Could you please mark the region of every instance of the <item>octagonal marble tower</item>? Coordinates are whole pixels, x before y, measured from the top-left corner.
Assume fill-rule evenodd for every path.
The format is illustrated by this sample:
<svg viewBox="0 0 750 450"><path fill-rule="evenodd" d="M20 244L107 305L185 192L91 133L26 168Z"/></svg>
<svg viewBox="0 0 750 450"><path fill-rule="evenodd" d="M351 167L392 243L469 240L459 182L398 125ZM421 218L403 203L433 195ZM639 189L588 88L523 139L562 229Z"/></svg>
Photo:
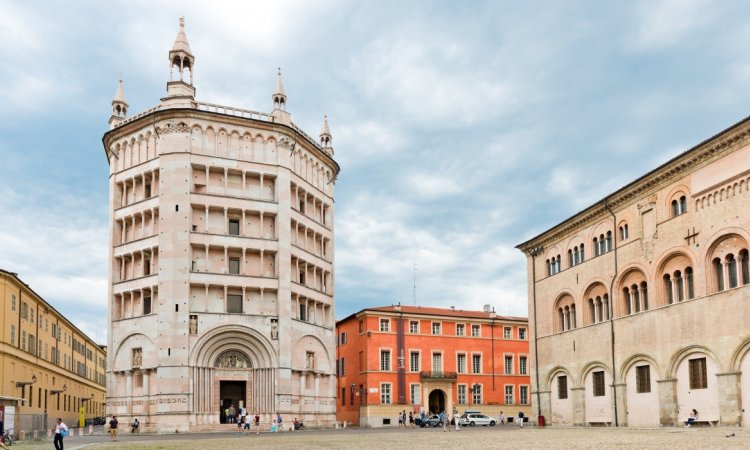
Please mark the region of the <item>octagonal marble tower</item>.
<svg viewBox="0 0 750 450"><path fill-rule="evenodd" d="M280 71L272 98L274 111L266 113L196 101L193 77L195 61L180 18L180 29L169 55L170 79L165 97L154 107L130 116L120 80L103 142L110 169L110 222L107 395L107 412L125 422L137 417L146 431L185 431L219 427L230 404L260 414L265 423L278 412L290 421L295 416L311 425L332 423L335 419L335 347L333 221L334 184L340 168L333 158L332 137L325 117L319 140L313 139L291 121Z"/></svg>

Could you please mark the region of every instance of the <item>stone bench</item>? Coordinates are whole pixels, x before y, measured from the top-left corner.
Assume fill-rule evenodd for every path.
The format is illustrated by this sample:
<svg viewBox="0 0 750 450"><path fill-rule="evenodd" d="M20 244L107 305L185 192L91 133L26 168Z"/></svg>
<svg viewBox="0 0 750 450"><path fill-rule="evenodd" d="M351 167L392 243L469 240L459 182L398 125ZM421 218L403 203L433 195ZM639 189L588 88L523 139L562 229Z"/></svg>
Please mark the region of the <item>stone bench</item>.
<svg viewBox="0 0 750 450"><path fill-rule="evenodd" d="M717 426L719 422L718 420L695 420L691 425L691 427L695 426L706 427L704 426L709 426L712 428Z"/></svg>
<svg viewBox="0 0 750 450"><path fill-rule="evenodd" d="M587 426L594 427L610 427L612 422L608 421L588 421L590 422L586 422Z"/></svg>

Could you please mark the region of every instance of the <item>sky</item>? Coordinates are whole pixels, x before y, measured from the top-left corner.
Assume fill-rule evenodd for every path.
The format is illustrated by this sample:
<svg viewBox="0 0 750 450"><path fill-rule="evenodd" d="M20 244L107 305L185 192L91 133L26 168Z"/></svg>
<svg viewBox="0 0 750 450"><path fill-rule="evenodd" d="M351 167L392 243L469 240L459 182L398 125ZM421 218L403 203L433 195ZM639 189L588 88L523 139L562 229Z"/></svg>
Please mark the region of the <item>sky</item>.
<svg viewBox="0 0 750 450"><path fill-rule="evenodd" d="M106 342L108 214L108 168L102 145L118 77L122 77L131 115L158 104L169 76L167 55L178 29L178 18L185 15L187 35L196 58L195 81L198 100L270 113L277 66L282 68L291 118L311 135L318 135L323 115L328 114L340 173L335 188L335 259L336 315L339 319L366 307L401 303L477 310L489 303L498 314L527 316L525 256L513 247L558 223L680 153L750 114L750 25L741 1L661 0L617 2L587 1L242 1L86 1L52 2L0 0L0 207L0 268L13 272L97 342Z"/></svg>

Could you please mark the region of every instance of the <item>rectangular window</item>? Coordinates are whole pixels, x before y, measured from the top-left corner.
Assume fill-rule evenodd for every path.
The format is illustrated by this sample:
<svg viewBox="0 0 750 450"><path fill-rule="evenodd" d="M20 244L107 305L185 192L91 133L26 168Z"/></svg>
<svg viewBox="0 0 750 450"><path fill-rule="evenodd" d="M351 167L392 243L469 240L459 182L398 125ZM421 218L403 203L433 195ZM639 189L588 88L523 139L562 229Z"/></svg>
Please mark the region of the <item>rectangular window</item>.
<svg viewBox="0 0 750 450"><path fill-rule="evenodd" d="M15 325L11 325L11 345L16 345L16 327Z"/></svg>
<svg viewBox="0 0 750 450"><path fill-rule="evenodd" d="M345 358L341 358L340 361L340 376L345 376Z"/></svg>
<svg viewBox="0 0 750 450"><path fill-rule="evenodd" d="M478 337L482 334L481 333L480 325L472 325L471 328L471 336L474 337Z"/></svg>
<svg viewBox="0 0 750 450"><path fill-rule="evenodd" d="M478 384L474 384L472 388L472 392L473 402L475 404L481 404L482 402L482 386Z"/></svg>
<svg viewBox="0 0 750 450"><path fill-rule="evenodd" d="M648 365L636 366L636 389L637 393L646 393L651 392L650 377L650 366Z"/></svg>
<svg viewBox="0 0 750 450"><path fill-rule="evenodd" d="M522 375L527 375L527 357L523 356L522 356L520 357L519 358L519 374Z"/></svg>
<svg viewBox="0 0 750 450"><path fill-rule="evenodd" d="M433 372L437 372L439 373L443 371L442 354L443 353L433 353L432 356L432 370Z"/></svg>
<svg viewBox="0 0 750 450"><path fill-rule="evenodd" d="M504 373L507 375L513 374L513 357L507 354L504 358Z"/></svg>
<svg viewBox="0 0 750 450"><path fill-rule="evenodd" d="M342 332L341 334L340 343L342 345L346 344L347 342L347 334L346 332Z"/></svg>
<svg viewBox="0 0 750 450"><path fill-rule="evenodd" d="M707 389L707 384L706 357L702 358L689 359L689 379L690 389Z"/></svg>
<svg viewBox="0 0 750 450"><path fill-rule="evenodd" d="M504 339L511 339L512 337L512 328L510 327L504 327Z"/></svg>
<svg viewBox="0 0 750 450"><path fill-rule="evenodd" d="M520 403L524 405L530 404L529 403L529 395L528 397L529 390L528 386L520 386L520 395L519 393L520 399Z"/></svg>
<svg viewBox="0 0 750 450"><path fill-rule="evenodd" d="M240 272L240 259L238 258L229 258L229 274L239 274Z"/></svg>
<svg viewBox="0 0 750 450"><path fill-rule="evenodd" d="M418 384L411 384L410 386L411 404L414 405L420 405L421 403L421 392L420 385Z"/></svg>
<svg viewBox="0 0 750 450"><path fill-rule="evenodd" d="M565 376L558 376L557 379L558 395L558 399L567 399L568 397L567 381L567 377Z"/></svg>
<svg viewBox="0 0 750 450"><path fill-rule="evenodd" d="M380 387L381 391L381 404L391 404L391 385L388 383L381 383Z"/></svg>
<svg viewBox="0 0 750 450"><path fill-rule="evenodd" d="M411 353L410 351L410 371L412 372L416 372L420 371L420 354L421 353L412 351Z"/></svg>
<svg viewBox="0 0 750 450"><path fill-rule="evenodd" d="M26 331L22 331L21 344L21 349L25 351L26 349Z"/></svg>
<svg viewBox="0 0 750 450"><path fill-rule="evenodd" d="M382 332L389 332L390 330L390 319L383 319L381 318L379 322L380 326L379 330Z"/></svg>
<svg viewBox="0 0 750 450"><path fill-rule="evenodd" d="M419 322L417 321L410 321L409 326L409 332L412 334L418 334L419 332Z"/></svg>
<svg viewBox="0 0 750 450"><path fill-rule="evenodd" d="M143 315L147 315L151 313L151 298L150 296L146 296L143 300Z"/></svg>
<svg viewBox="0 0 750 450"><path fill-rule="evenodd" d="M227 313L242 313L242 294L227 294Z"/></svg>
<svg viewBox="0 0 750 450"><path fill-rule="evenodd" d="M466 373L466 355L464 354L458 354L457 357L457 372L460 373Z"/></svg>
<svg viewBox="0 0 750 450"><path fill-rule="evenodd" d="M456 336L465 336L465 325L463 324L456 324Z"/></svg>
<svg viewBox="0 0 750 450"><path fill-rule="evenodd" d="M341 394L342 406L345 406L346 404L346 388L341 388Z"/></svg>
<svg viewBox="0 0 750 450"><path fill-rule="evenodd" d="M306 369L310 370L314 370L315 368L315 357L314 352L306 352L306 360L305 358L306 364Z"/></svg>
<svg viewBox="0 0 750 450"><path fill-rule="evenodd" d="M303 321L307 321L307 316L306 312L307 312L306 304L300 302L299 307L299 320Z"/></svg>
<svg viewBox="0 0 750 450"><path fill-rule="evenodd" d="M229 235L237 236L239 235L240 225L239 220L235 219L230 219L228 225L228 229Z"/></svg>
<svg viewBox="0 0 750 450"><path fill-rule="evenodd" d="M359 354L359 371L361 372L365 371L364 356L364 355L363 351L360 351Z"/></svg>
<svg viewBox="0 0 750 450"><path fill-rule="evenodd" d="M467 402L467 387L465 384L461 384L457 386L458 388L458 404L466 404Z"/></svg>
<svg viewBox="0 0 750 450"><path fill-rule="evenodd" d="M514 402L514 386L510 385L509 386L505 386L504 391L505 389L505 396L504 400L506 405L512 405Z"/></svg>
<svg viewBox="0 0 750 450"><path fill-rule="evenodd" d="M34 335L29 333L28 338L28 351L32 354L36 352L36 340Z"/></svg>
<svg viewBox="0 0 750 450"><path fill-rule="evenodd" d="M12 311L16 311L16 296L13 294L11 297L12 301L11 305L12 307Z"/></svg>
<svg viewBox="0 0 750 450"><path fill-rule="evenodd" d="M477 374L482 373L481 355L474 354L473 356L472 354L472 373Z"/></svg>
<svg viewBox="0 0 750 450"><path fill-rule="evenodd" d="M390 371L391 369L391 354L390 350L381 350L380 355L380 370L383 371Z"/></svg>
<svg viewBox="0 0 750 450"><path fill-rule="evenodd" d="M432 323L432 334L435 335L440 335L441 333L441 323L439 322L436 322Z"/></svg>
<svg viewBox="0 0 750 450"><path fill-rule="evenodd" d="M141 366L142 364L142 348L133 348L132 351L132 367L137 368Z"/></svg>
<svg viewBox="0 0 750 450"><path fill-rule="evenodd" d="M525 340L527 339L526 334L526 329L524 328L520 328L518 329L519 339L521 340Z"/></svg>
<svg viewBox="0 0 750 450"><path fill-rule="evenodd" d="M597 371L592 373L593 385L593 396L597 397L605 395L605 384L604 371Z"/></svg>

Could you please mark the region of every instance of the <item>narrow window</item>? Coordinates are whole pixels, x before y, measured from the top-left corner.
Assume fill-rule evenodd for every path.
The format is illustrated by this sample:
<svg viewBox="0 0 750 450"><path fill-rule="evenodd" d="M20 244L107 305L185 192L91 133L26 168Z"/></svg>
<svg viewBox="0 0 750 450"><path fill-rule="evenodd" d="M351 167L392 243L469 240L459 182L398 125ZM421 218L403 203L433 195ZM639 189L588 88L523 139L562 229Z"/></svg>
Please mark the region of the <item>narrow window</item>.
<svg viewBox="0 0 750 450"><path fill-rule="evenodd" d="M380 322L380 328L379 328L381 332L389 332L390 330L390 320L388 319L383 319L381 318L379 324Z"/></svg>
<svg viewBox="0 0 750 450"><path fill-rule="evenodd" d="M680 214L683 214L687 212L687 207L686 198L685 196L681 196L680 199Z"/></svg>
<svg viewBox="0 0 750 450"><path fill-rule="evenodd" d="M228 227L229 235L239 236L239 230L240 224L238 219L230 219L228 225Z"/></svg>
<svg viewBox="0 0 750 450"><path fill-rule="evenodd" d="M743 250L739 252L740 262L741 260L742 285L746 285L750 283L750 265L748 259L748 250Z"/></svg>
<svg viewBox="0 0 750 450"><path fill-rule="evenodd" d="M144 185L145 196L146 198L150 198L152 195L151 185L152 184L148 183Z"/></svg>
<svg viewBox="0 0 750 450"><path fill-rule="evenodd" d="M525 356L520 356L519 359L519 374L522 375L527 375L527 357Z"/></svg>
<svg viewBox="0 0 750 450"><path fill-rule="evenodd" d="M597 397L605 395L605 386L604 371L597 371L592 373L593 387L593 396Z"/></svg>
<svg viewBox="0 0 750 450"><path fill-rule="evenodd" d="M512 328L510 327L504 327L504 332L503 330L504 335L504 339L511 339L512 337Z"/></svg>
<svg viewBox="0 0 750 450"><path fill-rule="evenodd" d="M410 393L411 401L412 405L417 405L421 404L420 385L418 384L411 384L410 387Z"/></svg>
<svg viewBox="0 0 750 450"><path fill-rule="evenodd" d="M240 272L240 259L238 258L229 258L229 274L239 274Z"/></svg>
<svg viewBox="0 0 750 450"><path fill-rule="evenodd" d="M675 199L674 201L673 199L671 203L672 207L672 213L673 217L678 217L676 216L680 215L679 204L677 200Z"/></svg>
<svg viewBox="0 0 750 450"><path fill-rule="evenodd" d="M482 402L482 386L478 384L473 384L472 389L473 402L475 405L483 403Z"/></svg>
<svg viewBox="0 0 750 450"><path fill-rule="evenodd" d="M728 278L729 284L729 288L736 288L738 285L737 268L737 264L736 260L732 254L729 254L726 259L727 261Z"/></svg>
<svg viewBox="0 0 750 450"><path fill-rule="evenodd" d="M573 267L575 264L574 254L572 250L569 249L568 252L568 259L569 267ZM577 250L576 252L576 257L577 255Z"/></svg>
<svg viewBox="0 0 750 450"><path fill-rule="evenodd" d="M307 312L306 304L304 303L300 303L299 306L299 320L303 321L307 321L307 316L306 312Z"/></svg>
<svg viewBox="0 0 750 450"><path fill-rule="evenodd" d="M227 313L242 313L242 294L227 294Z"/></svg>
<svg viewBox="0 0 750 450"><path fill-rule="evenodd" d="M478 325L473 325L472 324L471 329L472 330L471 335L474 337L479 337L480 335L480 326Z"/></svg>
<svg viewBox="0 0 750 450"><path fill-rule="evenodd" d="M507 354L504 358L504 374L509 375L513 374L513 357Z"/></svg>
<svg viewBox="0 0 750 450"><path fill-rule="evenodd" d="M465 334L465 325L463 324L456 324L456 336L464 336Z"/></svg>
<svg viewBox="0 0 750 450"><path fill-rule="evenodd" d="M383 371L390 371L391 369L391 354L390 350L381 350L380 355L380 370Z"/></svg>
<svg viewBox="0 0 750 450"><path fill-rule="evenodd" d="M524 328L519 328L518 331L518 336L519 340L526 340L526 329Z"/></svg>
<svg viewBox="0 0 750 450"><path fill-rule="evenodd" d="M513 386L505 386L504 389L504 403L507 405L512 405L513 403Z"/></svg>
<svg viewBox="0 0 750 450"><path fill-rule="evenodd" d="M716 281L717 291L720 292L724 290L723 270L722 261L718 258L713 259L714 273Z"/></svg>
<svg viewBox="0 0 750 450"><path fill-rule="evenodd" d="M581 263L585 261L584 244L582 243L580 244L579 257L579 263Z"/></svg>
<svg viewBox="0 0 750 450"><path fill-rule="evenodd" d="M410 371L413 372L419 372L420 370L420 353L418 352L411 352L410 355Z"/></svg>
<svg viewBox="0 0 750 450"><path fill-rule="evenodd" d="M149 296L145 296L143 300L143 315L147 315L151 313L151 297Z"/></svg>
<svg viewBox="0 0 750 450"><path fill-rule="evenodd" d="M526 406L529 402L528 401L528 386L520 386L520 403Z"/></svg>
<svg viewBox="0 0 750 450"><path fill-rule="evenodd" d="M684 300L684 292L683 279L682 275L680 271L676 271L674 275L675 279L675 283L677 286L677 300L681 302L682 301Z"/></svg>
<svg viewBox="0 0 750 450"><path fill-rule="evenodd" d="M457 386L458 390L458 404L466 404L467 402L467 387L465 384L461 384Z"/></svg>
<svg viewBox="0 0 750 450"><path fill-rule="evenodd" d="M632 285L631 288L635 310L636 313L640 312L641 310L639 294L637 285Z"/></svg>
<svg viewBox="0 0 750 450"><path fill-rule="evenodd" d="M410 321L409 328L411 334L415 334L419 333L419 322L417 321Z"/></svg>
<svg viewBox="0 0 750 450"><path fill-rule="evenodd" d="M648 365L636 366L636 393L647 393L651 392L650 371L650 366Z"/></svg>
<svg viewBox="0 0 750 450"><path fill-rule="evenodd" d="M482 372L481 355L475 355L472 355L472 373L477 374L483 373Z"/></svg>
<svg viewBox="0 0 750 450"><path fill-rule="evenodd" d="M701 358L689 359L689 381L690 389L707 389L707 384L706 357Z"/></svg>
<svg viewBox="0 0 750 450"><path fill-rule="evenodd" d="M589 299L588 304L589 302L589 314L591 318L591 323L597 323L596 310L594 299Z"/></svg>
<svg viewBox="0 0 750 450"><path fill-rule="evenodd" d="M594 254L594 256L599 256L600 254L599 243L598 238L595 237L593 240Z"/></svg>
<svg viewBox="0 0 750 450"><path fill-rule="evenodd" d="M643 303L643 307L644 311L649 309L648 297L648 293L647 284L645 281L640 284Z"/></svg>
<svg viewBox="0 0 750 450"><path fill-rule="evenodd" d="M441 373L443 370L442 357L442 353L433 353L432 356L432 371L434 372Z"/></svg>
<svg viewBox="0 0 750 450"><path fill-rule="evenodd" d="M457 372L460 373L466 373L466 355L464 354L458 354L457 357Z"/></svg>
<svg viewBox="0 0 750 450"><path fill-rule="evenodd" d="M612 233L611 231L607 231L606 242L606 248L605 252L608 252L612 250Z"/></svg>
<svg viewBox="0 0 750 450"><path fill-rule="evenodd" d="M671 278L667 273L663 278L664 282L665 290L667 297L667 303L671 305L674 301L673 292L673 287Z"/></svg>
<svg viewBox="0 0 750 450"><path fill-rule="evenodd" d="M432 334L435 335L440 335L441 333L441 323L439 322L433 322L432 325Z"/></svg>

